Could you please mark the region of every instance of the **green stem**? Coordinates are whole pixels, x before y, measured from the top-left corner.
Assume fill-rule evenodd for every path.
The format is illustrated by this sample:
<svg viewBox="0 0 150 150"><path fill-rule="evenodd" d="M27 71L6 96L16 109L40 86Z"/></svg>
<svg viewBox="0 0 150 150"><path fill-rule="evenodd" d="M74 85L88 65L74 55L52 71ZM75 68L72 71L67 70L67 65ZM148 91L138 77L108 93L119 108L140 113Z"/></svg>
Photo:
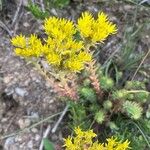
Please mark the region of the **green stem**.
<svg viewBox="0 0 150 150"><path fill-rule="evenodd" d="M144 93L148 93L149 95L149 92L144 90L133 90L129 91L126 91L126 93L142 93L140 92Z"/></svg>

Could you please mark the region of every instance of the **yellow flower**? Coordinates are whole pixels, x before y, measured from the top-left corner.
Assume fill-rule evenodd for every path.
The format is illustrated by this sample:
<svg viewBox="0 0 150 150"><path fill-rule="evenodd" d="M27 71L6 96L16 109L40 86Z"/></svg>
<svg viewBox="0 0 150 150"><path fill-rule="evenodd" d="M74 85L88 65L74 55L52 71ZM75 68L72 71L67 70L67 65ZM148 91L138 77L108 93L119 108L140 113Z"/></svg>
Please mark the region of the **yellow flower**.
<svg viewBox="0 0 150 150"><path fill-rule="evenodd" d="M129 145L130 143L127 139L125 142L118 144L118 147L117 145L116 150L127 150L125 149L130 148Z"/></svg>
<svg viewBox="0 0 150 150"><path fill-rule="evenodd" d="M33 34L34 35L30 34L32 35L28 38L28 43L27 47L31 49L32 49L33 52L32 53L33 56L38 57L42 55L42 48L43 48L41 40L37 38L37 36Z"/></svg>
<svg viewBox="0 0 150 150"><path fill-rule="evenodd" d="M92 28L94 22L94 18L93 17L89 12L84 12L86 13L82 13L82 17L79 18L77 22L77 28L79 29L80 33L82 36L88 38L86 37L90 37L92 33L93 33Z"/></svg>
<svg viewBox="0 0 150 150"><path fill-rule="evenodd" d="M98 18L96 19L94 19L92 15L90 13L86 12L85 11L82 15L82 17L78 19L78 22L77 27L80 32L82 37L87 38L93 43L100 42L104 41L109 35L114 34L115 34L117 30L116 25L109 21L107 15L102 12L98 14Z"/></svg>
<svg viewBox="0 0 150 150"><path fill-rule="evenodd" d="M49 53L46 57L47 61L51 64L54 65L59 66L62 59L60 56L60 55L53 53Z"/></svg>
<svg viewBox="0 0 150 150"><path fill-rule="evenodd" d="M13 46L21 48L25 48L26 46L26 40L25 35L24 37L21 33L21 35L17 35L16 37L12 38L11 42Z"/></svg>
<svg viewBox="0 0 150 150"><path fill-rule="evenodd" d="M108 16L102 12L103 13L99 13L98 15L98 19L94 22L93 27L94 31L92 35L92 41L95 42L99 41L101 42L105 40L109 35L114 34L116 33L117 29L116 30L116 25L111 23L112 22L108 21Z"/></svg>
<svg viewBox="0 0 150 150"><path fill-rule="evenodd" d="M83 51L81 53L81 50L77 57L78 60L84 62L88 62L92 60L92 55L90 53Z"/></svg>
<svg viewBox="0 0 150 150"><path fill-rule="evenodd" d="M115 139L112 137L107 139L107 143L105 143L105 147L107 147L107 149L111 149L110 150L117 146L118 143L116 141L116 139Z"/></svg>
<svg viewBox="0 0 150 150"><path fill-rule="evenodd" d="M16 55L20 56L27 57L33 56L33 52L32 49L27 49L15 48L15 51Z"/></svg>
<svg viewBox="0 0 150 150"><path fill-rule="evenodd" d="M46 34L47 34L52 37L62 41L63 40L66 38L70 38L72 35L76 33L76 30L74 26L73 22L66 19L59 19L55 17L51 17L47 19L44 22L44 27Z"/></svg>
<svg viewBox="0 0 150 150"><path fill-rule="evenodd" d="M32 57L30 56L39 57L41 54L42 44L40 39L38 39L36 35L34 35L30 34L32 35L28 38L23 37L25 36L20 35L13 38L12 39L11 41L14 46L16 47L15 49L15 53L18 55L25 57Z"/></svg>
<svg viewBox="0 0 150 150"><path fill-rule="evenodd" d="M72 57L71 59L67 59L64 65L65 67L66 68L67 68L72 71L74 72L78 72L82 70L83 68L84 70L84 63L79 61L78 60L74 58L74 60Z"/></svg>
<svg viewBox="0 0 150 150"><path fill-rule="evenodd" d="M78 23L76 27L72 21L69 20L55 17L52 17L45 19L44 24L44 28L47 35L47 38L44 39L43 42L34 34L31 34L29 37L25 38L25 36L21 35L15 37L11 39L12 45L16 46L15 47L15 53L18 55L25 57L33 57L45 59L47 60L49 64L61 70L67 70L73 72L80 72L84 67L86 63L92 60L92 53L88 52L87 44L88 45L94 44L97 42L103 41L108 35L113 34L116 32L116 26L112 24L112 23L108 21L108 16L103 13L99 13L98 16L97 20L94 19L92 15L88 12L84 12L86 13L83 13L81 18L78 19ZM87 38L89 43L85 43L88 41L80 39L77 40L76 35L78 29L82 38Z"/></svg>
<svg viewBox="0 0 150 150"><path fill-rule="evenodd" d="M94 130L83 131L78 127L79 128L75 128L75 131L74 129L76 136L74 137L70 137L70 136L66 139L64 139L64 144L65 142L64 146L66 149L67 150L125 150L130 149L128 140L127 140L124 142L117 141L117 139L112 137L108 139L107 138L107 143L101 143L97 141L93 142L93 138L97 137L96 136L96 134L92 131Z"/></svg>

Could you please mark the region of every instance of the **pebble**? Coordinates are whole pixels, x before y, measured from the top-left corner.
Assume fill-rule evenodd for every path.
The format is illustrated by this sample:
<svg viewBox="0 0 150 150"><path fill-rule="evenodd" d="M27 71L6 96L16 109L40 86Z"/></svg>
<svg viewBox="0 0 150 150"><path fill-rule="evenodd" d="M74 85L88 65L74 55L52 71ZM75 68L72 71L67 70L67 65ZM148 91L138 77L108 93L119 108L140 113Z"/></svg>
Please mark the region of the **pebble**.
<svg viewBox="0 0 150 150"><path fill-rule="evenodd" d="M30 24L28 22L24 22L23 25L25 27L30 27Z"/></svg>
<svg viewBox="0 0 150 150"><path fill-rule="evenodd" d="M22 88L16 87L15 90L16 94L17 94L22 97L23 97L29 93L26 91L26 90Z"/></svg>
<svg viewBox="0 0 150 150"><path fill-rule="evenodd" d="M5 76L3 79L3 81L6 85L7 84L13 79L13 76L7 75L9 76Z"/></svg>
<svg viewBox="0 0 150 150"><path fill-rule="evenodd" d="M30 130L34 133L38 133L38 129L37 128L33 128Z"/></svg>
<svg viewBox="0 0 150 150"><path fill-rule="evenodd" d="M41 138L40 135L36 134L35 137L35 141L40 141Z"/></svg>
<svg viewBox="0 0 150 150"><path fill-rule="evenodd" d="M29 141L27 144L28 148L32 149L33 147L33 141Z"/></svg>
<svg viewBox="0 0 150 150"><path fill-rule="evenodd" d="M29 126L30 126L31 122L29 119L20 119L18 122L18 124L21 130L22 129L23 129Z"/></svg>
<svg viewBox="0 0 150 150"><path fill-rule="evenodd" d="M10 137L6 139L4 146L4 150L10 150L12 144L13 146L14 142L14 137Z"/></svg>

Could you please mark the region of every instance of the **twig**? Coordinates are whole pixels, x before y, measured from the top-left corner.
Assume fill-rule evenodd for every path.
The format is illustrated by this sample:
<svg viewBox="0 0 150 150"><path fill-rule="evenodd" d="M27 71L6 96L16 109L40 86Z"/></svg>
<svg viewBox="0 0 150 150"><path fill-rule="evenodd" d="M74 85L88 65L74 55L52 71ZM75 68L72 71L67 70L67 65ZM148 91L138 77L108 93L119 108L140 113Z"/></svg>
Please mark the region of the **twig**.
<svg viewBox="0 0 150 150"><path fill-rule="evenodd" d="M0 20L0 27L1 27L8 32L9 36L12 37L12 33L8 27Z"/></svg>
<svg viewBox="0 0 150 150"><path fill-rule="evenodd" d="M60 123L68 110L69 106L69 104L67 104L61 115L56 123L51 131L53 133L55 133Z"/></svg>
<svg viewBox="0 0 150 150"><path fill-rule="evenodd" d="M51 126L49 124L44 134L40 145L39 150L43 150L43 138L46 138L48 135L51 129Z"/></svg>
<svg viewBox="0 0 150 150"><path fill-rule="evenodd" d="M12 116L10 120L9 118L10 121L7 127L6 128L6 133L12 124L18 113L18 112L17 110L15 114L13 117Z"/></svg>
<svg viewBox="0 0 150 150"><path fill-rule="evenodd" d="M58 115L62 113L63 112L58 112L60 113L57 113L42 120L34 124L29 127L22 130L18 131L17 132L6 135L5 135L1 137L0 136L0 140L2 140L9 137L14 136L18 134L22 133L31 129L39 125L44 122L48 121L48 120L53 118Z"/></svg>
<svg viewBox="0 0 150 150"><path fill-rule="evenodd" d="M16 35L16 32L18 28L19 22L24 14L24 12L21 12L16 23L13 28L13 35Z"/></svg>
<svg viewBox="0 0 150 150"><path fill-rule="evenodd" d="M18 6L15 14L11 25L13 27L18 17L19 12L21 8L23 0L20 0L20 2Z"/></svg>
<svg viewBox="0 0 150 150"><path fill-rule="evenodd" d="M142 60L140 64L136 70L131 80L132 81L135 77L137 73L141 67L145 60L149 54L150 52L150 48Z"/></svg>
<svg viewBox="0 0 150 150"><path fill-rule="evenodd" d="M43 12L45 12L45 8L44 5L43 0L40 0L41 8Z"/></svg>

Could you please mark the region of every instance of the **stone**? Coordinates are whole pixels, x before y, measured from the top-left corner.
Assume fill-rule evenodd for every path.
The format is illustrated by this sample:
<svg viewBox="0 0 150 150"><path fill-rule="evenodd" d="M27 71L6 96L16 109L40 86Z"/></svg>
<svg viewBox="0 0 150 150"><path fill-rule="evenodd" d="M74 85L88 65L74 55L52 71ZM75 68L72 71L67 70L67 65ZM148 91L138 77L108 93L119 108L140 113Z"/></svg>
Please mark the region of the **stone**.
<svg viewBox="0 0 150 150"><path fill-rule="evenodd" d="M14 137L10 137L8 138L7 138L4 145L4 149L6 150L10 150L11 147L14 143Z"/></svg>
<svg viewBox="0 0 150 150"><path fill-rule="evenodd" d="M32 149L33 147L33 141L32 140L28 142L27 145L29 149Z"/></svg>
<svg viewBox="0 0 150 150"><path fill-rule="evenodd" d="M22 97L26 96L28 93L25 89L17 87L15 89L16 94Z"/></svg>
<svg viewBox="0 0 150 150"><path fill-rule="evenodd" d="M29 119L20 119L18 122L18 124L21 130L22 129L23 129L29 126L30 126L31 122Z"/></svg>

